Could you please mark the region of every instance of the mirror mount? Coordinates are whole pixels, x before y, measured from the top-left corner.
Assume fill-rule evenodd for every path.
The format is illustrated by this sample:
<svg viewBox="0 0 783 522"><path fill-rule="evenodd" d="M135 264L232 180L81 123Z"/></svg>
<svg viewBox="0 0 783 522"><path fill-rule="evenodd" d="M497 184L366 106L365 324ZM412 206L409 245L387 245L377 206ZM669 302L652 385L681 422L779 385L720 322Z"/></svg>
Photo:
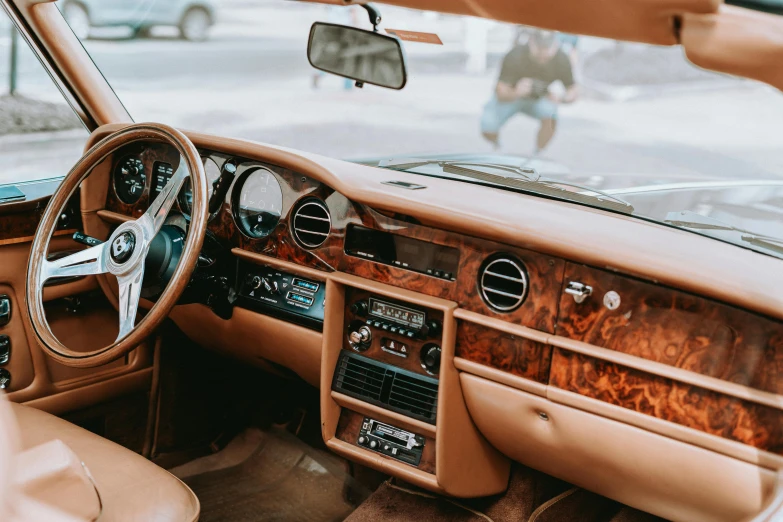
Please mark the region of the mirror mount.
<svg viewBox="0 0 783 522"><path fill-rule="evenodd" d="M378 32L378 26L381 22L382 18L379 9L375 5L368 3L363 4L359 4L366 10L367 13L374 32Z"/></svg>

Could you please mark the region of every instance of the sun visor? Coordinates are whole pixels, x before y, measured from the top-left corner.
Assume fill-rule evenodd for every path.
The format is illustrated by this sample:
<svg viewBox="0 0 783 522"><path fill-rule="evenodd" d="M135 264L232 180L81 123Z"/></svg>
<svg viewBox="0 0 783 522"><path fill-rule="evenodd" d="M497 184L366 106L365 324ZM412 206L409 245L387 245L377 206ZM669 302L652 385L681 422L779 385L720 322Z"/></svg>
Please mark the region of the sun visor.
<svg viewBox="0 0 783 522"><path fill-rule="evenodd" d="M529 25L571 33L596 36L608 38L665 45L672 45L677 43L673 26L673 17L688 13L715 13L721 4L719 0L423 0L384 0L383 4L436 12L484 17L510 23ZM351 5L358 2L339 0L307 0L333 4Z"/></svg>
<svg viewBox="0 0 783 522"><path fill-rule="evenodd" d="M686 14L683 18L681 33L681 42L688 59L697 66L724 73L755 79L769 84L779 89L783 89L783 16L768 14L731 6L721 6L719 12L714 14Z"/></svg>

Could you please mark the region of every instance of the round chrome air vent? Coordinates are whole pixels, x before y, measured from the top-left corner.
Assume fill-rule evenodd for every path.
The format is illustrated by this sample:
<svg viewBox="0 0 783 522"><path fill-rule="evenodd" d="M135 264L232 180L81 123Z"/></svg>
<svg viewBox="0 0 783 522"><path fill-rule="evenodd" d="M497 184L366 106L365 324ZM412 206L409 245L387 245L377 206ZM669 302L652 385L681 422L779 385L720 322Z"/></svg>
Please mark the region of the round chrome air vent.
<svg viewBox="0 0 783 522"><path fill-rule="evenodd" d="M331 229L331 216L325 203L319 199L313 198L309 198L300 203L294 211L291 227L292 227L292 232L298 244L305 248L315 248L323 244L328 237Z"/></svg>
<svg viewBox="0 0 783 522"><path fill-rule="evenodd" d="M487 259L483 264L479 272L478 281L478 286L485 303L494 310L500 312L509 312L518 308L524 301L527 295L528 283L528 277L523 263L515 257L507 254L496 254Z"/></svg>

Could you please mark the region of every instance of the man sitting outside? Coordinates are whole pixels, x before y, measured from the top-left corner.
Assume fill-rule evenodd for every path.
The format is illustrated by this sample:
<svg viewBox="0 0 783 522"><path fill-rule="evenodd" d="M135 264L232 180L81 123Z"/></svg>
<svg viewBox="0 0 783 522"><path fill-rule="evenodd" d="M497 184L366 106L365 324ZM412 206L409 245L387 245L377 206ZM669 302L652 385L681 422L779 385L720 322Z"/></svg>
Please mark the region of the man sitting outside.
<svg viewBox="0 0 783 522"><path fill-rule="evenodd" d="M541 124L537 136L535 154L539 154L549 143L554 134L556 126L558 103L572 103L576 99L578 92L574 79L571 61L566 53L562 50L556 33L549 31L537 31L530 36L527 44L517 45L504 57L498 82L493 97L485 106L481 121L481 129L484 137L498 147L498 134L503 125L515 114L521 112L539 120ZM567 90L561 97L551 92L548 87L557 80L561 81Z"/></svg>

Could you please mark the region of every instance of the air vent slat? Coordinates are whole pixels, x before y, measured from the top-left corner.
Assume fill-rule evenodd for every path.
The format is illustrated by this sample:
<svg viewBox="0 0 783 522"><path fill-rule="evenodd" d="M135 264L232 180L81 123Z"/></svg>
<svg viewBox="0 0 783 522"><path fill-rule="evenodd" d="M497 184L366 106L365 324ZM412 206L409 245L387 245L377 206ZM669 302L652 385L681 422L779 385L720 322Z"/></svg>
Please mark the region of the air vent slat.
<svg viewBox="0 0 783 522"><path fill-rule="evenodd" d="M504 296L518 299L522 297L522 295L518 295L509 293L489 287L484 286L484 291L493 293L495 294Z"/></svg>
<svg viewBox="0 0 783 522"><path fill-rule="evenodd" d="M523 283L525 282L524 279L518 278L513 277L498 273L487 270L485 270L485 274L490 276L497 277L512 281Z"/></svg>
<svg viewBox="0 0 783 522"><path fill-rule="evenodd" d="M515 257L507 254L497 254L486 260L479 273L478 284L482 297L488 306L498 312L509 312L518 308L525 300L528 287L528 277L523 263Z"/></svg>
<svg viewBox="0 0 783 522"><path fill-rule="evenodd" d="M316 248L322 245L326 241L330 234L331 230L331 216L325 203L319 199L309 198L299 205L294 212L291 226L294 237L299 245L305 248Z"/></svg>
<svg viewBox="0 0 783 522"><path fill-rule="evenodd" d="M395 384L400 386L404 386L409 388L414 391L418 391L420 393L426 393L437 394L437 388L431 388L427 386L417 383L407 382L399 378L395 380Z"/></svg>
<svg viewBox="0 0 783 522"><path fill-rule="evenodd" d="M380 388L383 382L383 377L381 376L380 378L372 375L368 373L362 373L348 368L344 371L344 375L352 377L356 379L363 378L368 378L375 382L375 384L372 384Z"/></svg>
<svg viewBox="0 0 783 522"><path fill-rule="evenodd" d="M392 391L390 396L390 400L394 396L398 402L403 403L418 403L420 407L428 409L432 406L432 402L425 399L423 400L418 399L412 396L408 396Z"/></svg>
<svg viewBox="0 0 783 522"><path fill-rule="evenodd" d="M431 396L435 396L437 393L437 389L433 389L414 383L406 382L398 380L395 380L394 384L395 386L410 390L413 393L418 393L424 395Z"/></svg>

